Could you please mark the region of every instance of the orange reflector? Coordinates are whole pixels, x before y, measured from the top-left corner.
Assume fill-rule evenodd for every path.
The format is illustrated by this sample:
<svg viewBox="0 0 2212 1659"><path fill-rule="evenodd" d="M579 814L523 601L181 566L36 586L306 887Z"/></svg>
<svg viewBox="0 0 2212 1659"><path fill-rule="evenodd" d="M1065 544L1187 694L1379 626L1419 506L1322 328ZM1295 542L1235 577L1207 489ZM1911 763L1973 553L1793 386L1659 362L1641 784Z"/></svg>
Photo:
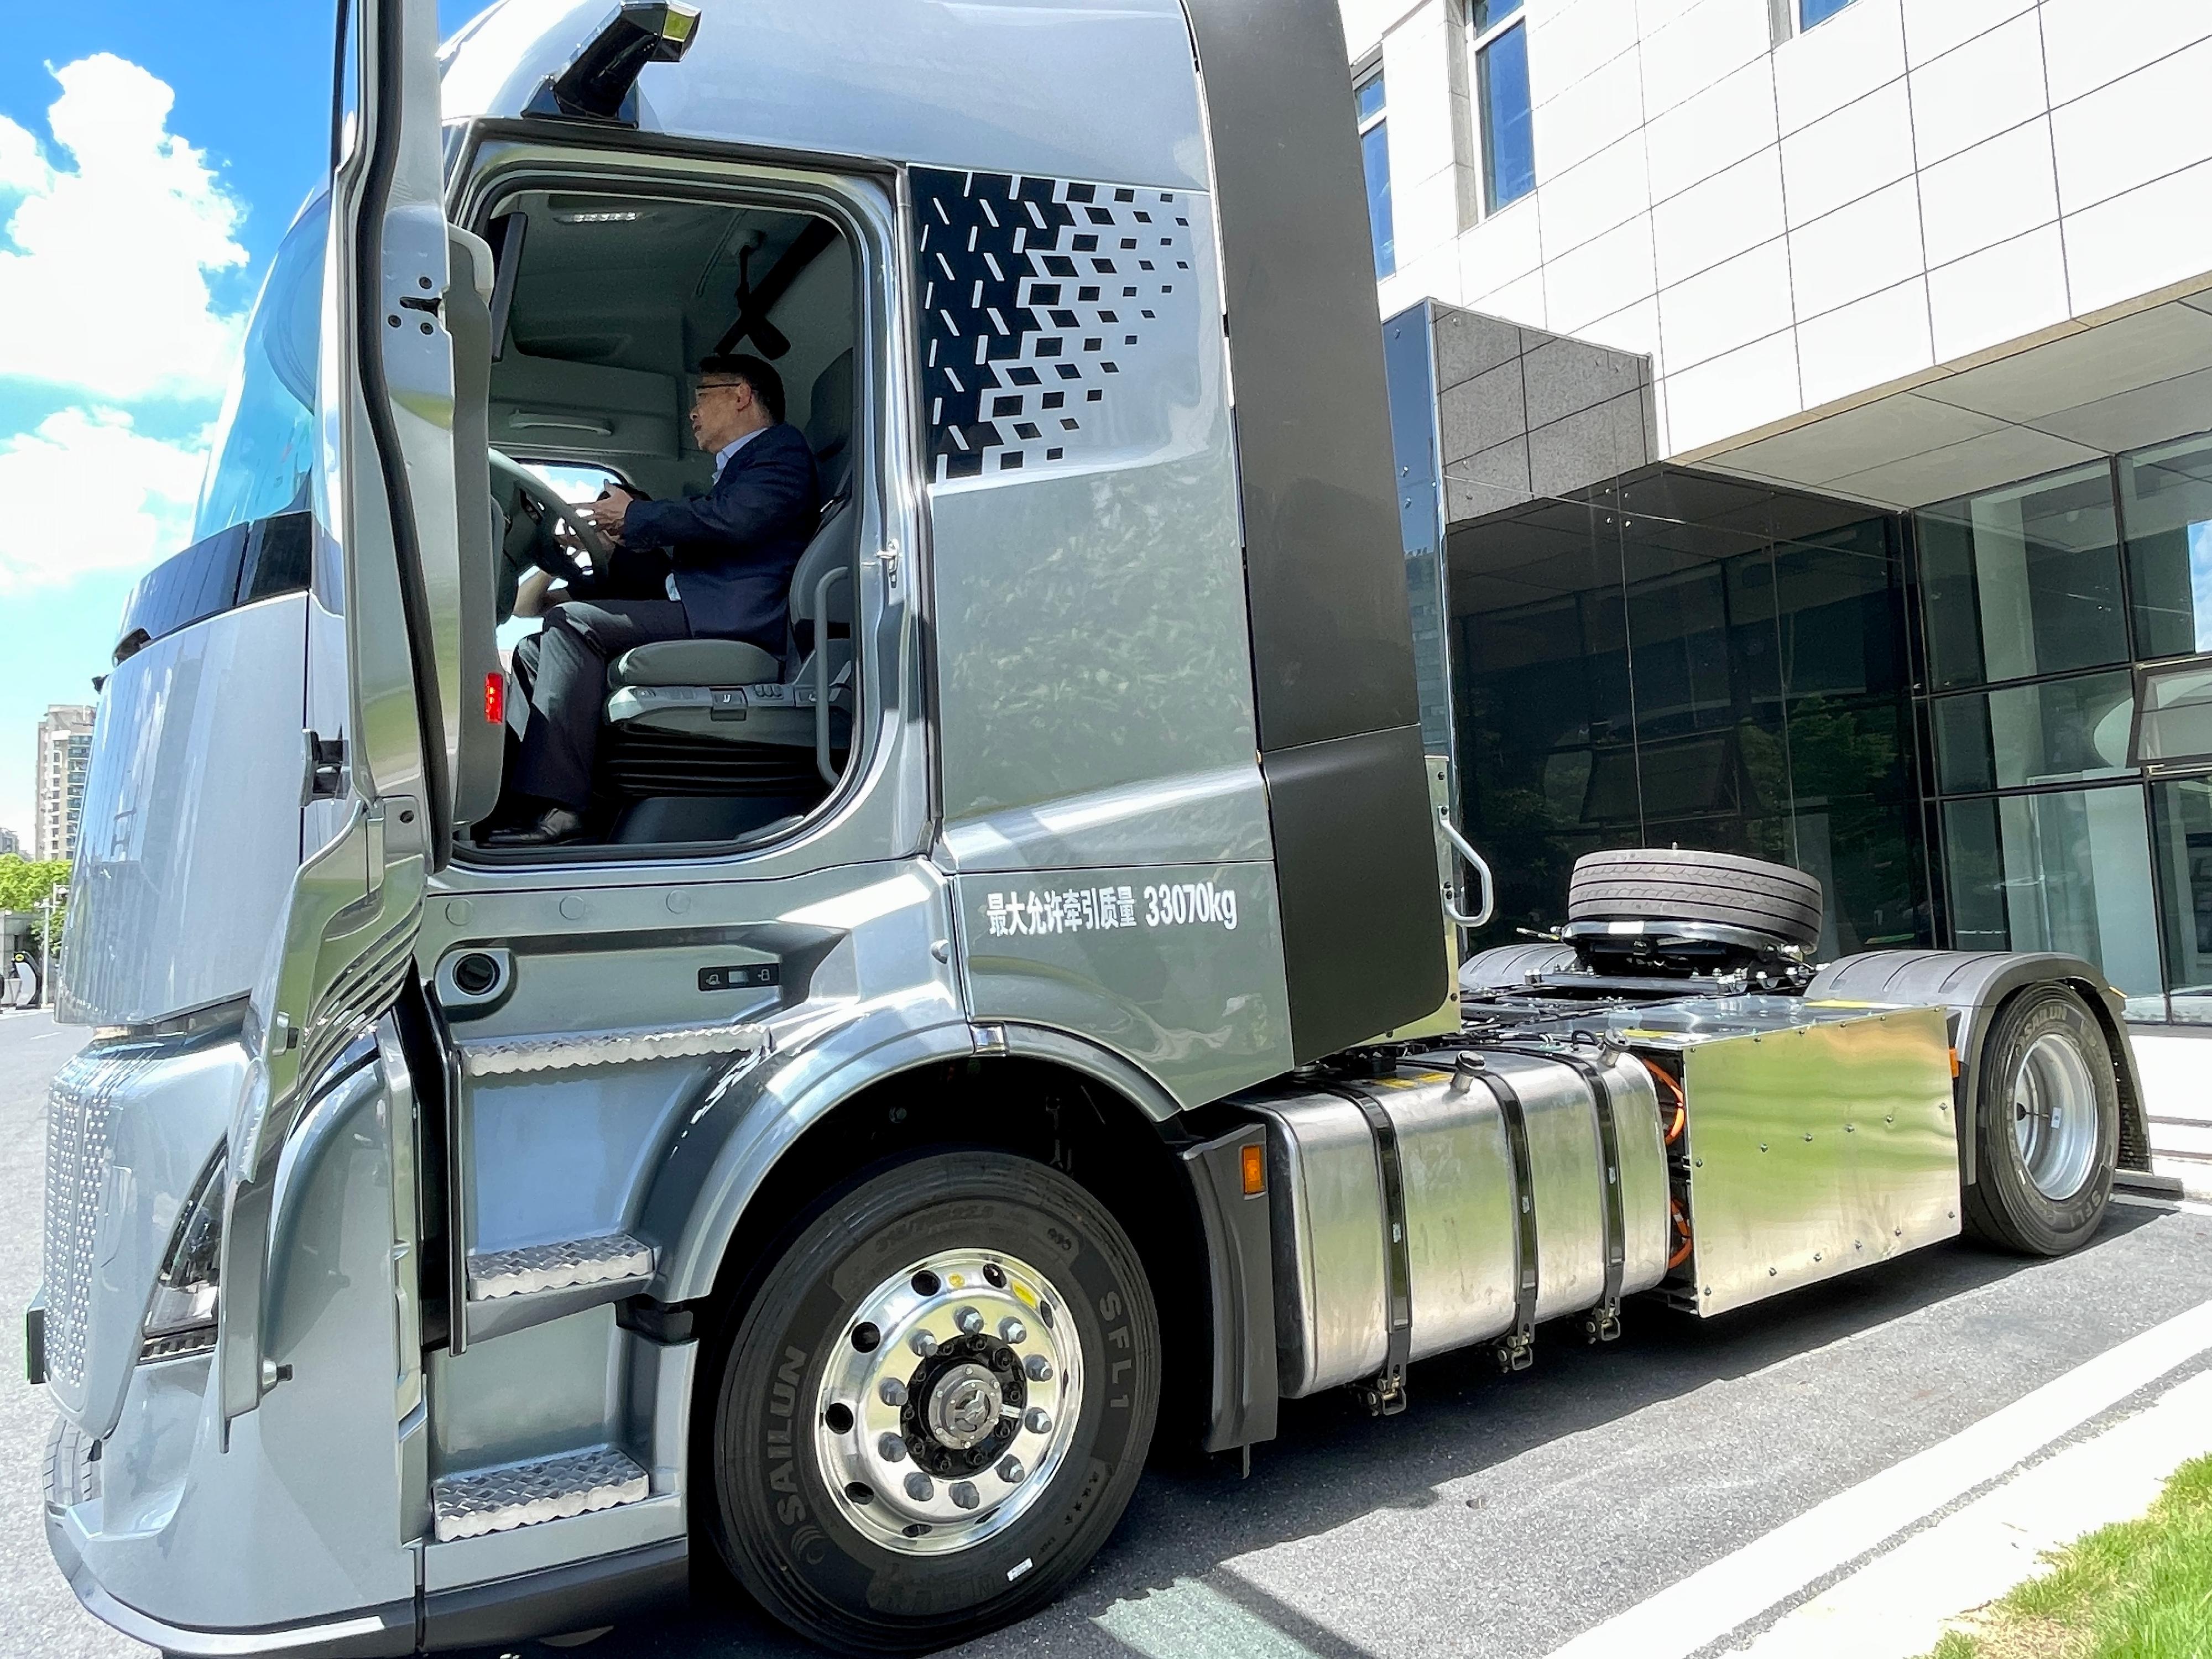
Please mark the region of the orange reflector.
<svg viewBox="0 0 2212 1659"><path fill-rule="evenodd" d="M1949 1049L1950 1073L1954 1081L1960 1076L1961 1068L1958 1052L1954 1047Z"/></svg>
<svg viewBox="0 0 2212 1659"><path fill-rule="evenodd" d="M1266 1189L1263 1146L1257 1144L1250 1144L1242 1147L1242 1183L1243 1194L1249 1197L1262 1194Z"/></svg>
<svg viewBox="0 0 2212 1659"><path fill-rule="evenodd" d="M502 672L492 672L485 675L483 692L483 713L487 723L502 726L504 720L505 676Z"/></svg>

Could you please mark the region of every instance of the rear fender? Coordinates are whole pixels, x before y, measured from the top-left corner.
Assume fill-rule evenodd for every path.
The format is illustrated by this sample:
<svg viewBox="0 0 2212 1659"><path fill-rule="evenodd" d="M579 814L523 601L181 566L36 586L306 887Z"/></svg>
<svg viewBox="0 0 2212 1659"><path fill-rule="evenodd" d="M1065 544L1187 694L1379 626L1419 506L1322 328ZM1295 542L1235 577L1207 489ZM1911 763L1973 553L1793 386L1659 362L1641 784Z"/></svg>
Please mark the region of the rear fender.
<svg viewBox="0 0 2212 1659"><path fill-rule="evenodd" d="M2122 1016L2125 1000L2087 959L2059 952L2033 953L1896 951L1871 952L1844 959L1824 968L1806 989L1807 1000L1939 1006L1949 1012L1952 1045L1960 1062L1954 1092L1958 1111L1962 1184L1976 1182L1976 1143L1968 1130L1985 1042L1998 1010L2017 993L2036 984L2059 982L2077 992L2100 1022L2113 1056L2121 1111L2119 1167L2143 1172L2151 1168L2147 1114L2136 1066Z"/></svg>

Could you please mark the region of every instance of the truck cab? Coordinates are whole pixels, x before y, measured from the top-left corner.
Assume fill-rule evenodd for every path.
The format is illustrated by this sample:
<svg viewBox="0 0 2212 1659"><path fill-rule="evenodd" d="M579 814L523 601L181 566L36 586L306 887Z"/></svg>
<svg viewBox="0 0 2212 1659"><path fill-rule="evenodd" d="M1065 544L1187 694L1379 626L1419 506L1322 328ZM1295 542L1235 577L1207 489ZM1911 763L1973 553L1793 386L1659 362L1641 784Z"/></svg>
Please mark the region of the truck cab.
<svg viewBox="0 0 2212 1659"><path fill-rule="evenodd" d="M2093 1233L2140 1107L2102 980L2068 958L1890 963L1832 995L1795 937L1595 898L1594 945L1453 984L1457 926L1474 921L1421 744L1361 173L1334 0L1112 0L1080 9L841 0L794 5L502 0L440 47L433 0L362 0L342 15L329 175L284 239L255 315L190 545L133 594L102 694L61 987L62 1018L92 1030L53 1091L46 1276L28 1348L59 1409L46 1511L55 1557L94 1613L167 1653L416 1654L599 1628L723 1572L795 1631L842 1651L926 1651L1022 1617L1056 1595L1112 1532L1158 1437L1249 1455L1285 1398L1346 1385L1394 1413L1423 1354L1486 1342L1518 1370L1553 1321L1605 1340L1639 1294L1702 1316L1956 1233L1970 1192L2029 1249L2071 1249ZM772 363L821 489L774 639L672 638L609 660L583 834L550 847L501 844L526 702L509 667L558 581L659 585L665 570L599 538L575 509L605 487L677 499L716 477L684 419L700 361L741 350ZM1782 1183L1746 1146L1782 1121L1810 1125Z"/></svg>

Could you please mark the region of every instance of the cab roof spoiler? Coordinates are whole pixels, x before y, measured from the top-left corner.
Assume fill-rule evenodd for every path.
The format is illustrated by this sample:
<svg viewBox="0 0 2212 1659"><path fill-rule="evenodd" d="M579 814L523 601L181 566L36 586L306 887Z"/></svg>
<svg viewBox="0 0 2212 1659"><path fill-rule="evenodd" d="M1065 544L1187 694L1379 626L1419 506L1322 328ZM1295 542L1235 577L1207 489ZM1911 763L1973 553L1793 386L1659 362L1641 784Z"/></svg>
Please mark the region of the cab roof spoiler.
<svg viewBox="0 0 2212 1659"><path fill-rule="evenodd" d="M526 107L528 115L597 121L632 127L639 125L635 81L647 64L679 62L696 38L701 14L696 7L665 0L624 0L562 70L545 80Z"/></svg>

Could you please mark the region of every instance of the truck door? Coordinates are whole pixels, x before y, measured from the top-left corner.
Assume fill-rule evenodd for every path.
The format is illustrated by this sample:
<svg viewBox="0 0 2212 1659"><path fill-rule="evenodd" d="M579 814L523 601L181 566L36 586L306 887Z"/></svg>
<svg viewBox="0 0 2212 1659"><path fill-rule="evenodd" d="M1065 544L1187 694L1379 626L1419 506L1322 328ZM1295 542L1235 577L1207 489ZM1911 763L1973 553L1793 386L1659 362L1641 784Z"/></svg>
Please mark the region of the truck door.
<svg viewBox="0 0 2212 1659"><path fill-rule="evenodd" d="M389 1008L410 970L427 882L447 855L455 812L483 814L483 774L496 789L499 731L481 719L484 666L466 654L466 639L488 655L490 629L467 625L488 597L460 578L465 542L490 533L482 429L491 261L480 241L449 234L442 209L435 0L341 1L338 80L332 103L330 240L324 296L318 418L328 534L318 554L307 702L314 756L303 836L307 850L252 1006L256 1062L232 1133L233 1181L224 1248L222 1391L225 1421L253 1409L274 1379L261 1340L273 1191L278 1157L310 1088L368 1024ZM473 675L479 720L469 723L464 688ZM465 529L465 495L480 522Z"/></svg>

